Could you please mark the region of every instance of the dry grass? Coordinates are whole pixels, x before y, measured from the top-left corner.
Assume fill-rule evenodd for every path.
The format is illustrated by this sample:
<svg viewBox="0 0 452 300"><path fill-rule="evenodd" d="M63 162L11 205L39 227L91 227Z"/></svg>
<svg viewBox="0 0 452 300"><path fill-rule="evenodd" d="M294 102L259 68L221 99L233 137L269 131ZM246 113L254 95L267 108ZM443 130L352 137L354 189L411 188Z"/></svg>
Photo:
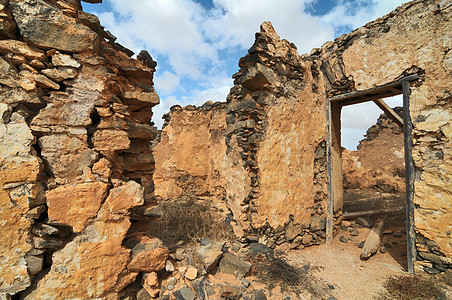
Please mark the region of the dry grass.
<svg viewBox="0 0 452 300"><path fill-rule="evenodd" d="M197 242L200 238L207 238L213 241L228 241L236 238L229 227L228 228L217 212L203 203L192 200L180 200L182 201L160 202L162 209L162 217L151 222L150 227L150 234L162 240L167 247L172 247L182 241L186 244Z"/></svg>
<svg viewBox="0 0 452 300"><path fill-rule="evenodd" d="M313 287L318 282L310 275L308 275L307 270L304 270L291 265L282 257L277 256L268 258L261 254L255 257L249 256L248 259L252 264L251 271L251 275L256 277L256 280L264 284L271 290L275 287L281 287L281 292L284 293L288 292L300 295L304 290L315 296L321 296L319 290Z"/></svg>
<svg viewBox="0 0 452 300"><path fill-rule="evenodd" d="M380 294L378 298L380 300L444 300L448 299L446 295L438 284L429 279L424 278L419 276L401 276L399 277L391 277L386 281L385 286L386 291Z"/></svg>

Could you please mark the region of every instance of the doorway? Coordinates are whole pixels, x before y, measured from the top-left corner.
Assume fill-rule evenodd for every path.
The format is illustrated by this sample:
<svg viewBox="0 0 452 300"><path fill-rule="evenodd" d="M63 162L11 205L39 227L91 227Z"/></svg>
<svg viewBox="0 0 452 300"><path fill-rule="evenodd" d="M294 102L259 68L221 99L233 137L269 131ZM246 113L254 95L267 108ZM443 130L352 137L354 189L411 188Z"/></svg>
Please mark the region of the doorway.
<svg viewBox="0 0 452 300"><path fill-rule="evenodd" d="M328 128L327 140L328 176L328 201L326 230L327 242L329 242L333 239L334 228L338 226L337 222L341 220L343 212L343 189L342 166L341 127L341 113L342 107L365 102L372 101L379 107L395 122L403 127L406 182L406 225L407 247L407 260L408 272L414 273L414 262L416 258L414 223L413 184L414 182L414 167L411 150L412 146L412 136L411 138L412 125L409 112L410 106L409 98L410 92L410 82L418 79L417 73L402 78L392 83L376 87L363 91L358 91L337 95L326 100L326 108ZM384 98L395 96L403 94L403 119L398 115L384 102Z"/></svg>

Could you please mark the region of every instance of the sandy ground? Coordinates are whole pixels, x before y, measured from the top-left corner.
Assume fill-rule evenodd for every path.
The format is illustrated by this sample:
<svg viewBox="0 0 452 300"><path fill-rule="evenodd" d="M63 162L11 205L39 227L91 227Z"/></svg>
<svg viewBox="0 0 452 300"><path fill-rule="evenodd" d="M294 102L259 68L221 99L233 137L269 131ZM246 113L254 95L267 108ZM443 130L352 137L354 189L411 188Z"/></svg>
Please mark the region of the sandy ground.
<svg viewBox="0 0 452 300"><path fill-rule="evenodd" d="M333 287L331 290L332 294L339 300L374 299L383 288L385 280L390 276L399 276L405 274L406 264L406 243L400 233L394 230L394 234L388 235L383 237L383 242L390 243L392 247L385 254L377 253L368 260L363 262L359 257L362 250L357 245L360 241L365 240L369 231L367 228L361 228L359 236L352 238L357 240L344 243L339 241L339 235L350 236L345 233L340 233L333 241L330 245L324 245L311 247L298 251L293 251L288 254L287 258L293 265L300 266L310 263L311 265L312 274L317 278ZM394 237L394 235L401 237Z"/></svg>

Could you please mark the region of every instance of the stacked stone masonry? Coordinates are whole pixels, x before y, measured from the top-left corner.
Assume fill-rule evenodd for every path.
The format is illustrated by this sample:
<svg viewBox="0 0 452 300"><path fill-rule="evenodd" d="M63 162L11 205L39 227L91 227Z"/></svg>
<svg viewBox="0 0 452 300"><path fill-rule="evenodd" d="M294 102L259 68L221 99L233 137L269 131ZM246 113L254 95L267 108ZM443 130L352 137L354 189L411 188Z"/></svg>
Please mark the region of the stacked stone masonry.
<svg viewBox="0 0 452 300"><path fill-rule="evenodd" d="M143 51L138 60L130 58L131 51L113 42L115 38L104 30L95 16L82 11L79 1L48 1L12 0L0 2L0 167L0 217L2 228L0 239L0 299L8 298L14 294L22 299L119 299L127 285L135 281L140 272L148 273L162 270L169 251L157 239L133 233L148 222L147 209L154 206L152 177L154 163L149 142L156 138L157 130L151 125L152 107L160 102L153 88L153 75L156 63Z"/></svg>
<svg viewBox="0 0 452 300"><path fill-rule="evenodd" d="M82 11L79 0L2 0L0 4L0 218L2 225L0 240L0 299L43 299L135 299L139 293L158 297L163 283L180 295L194 293L182 279L169 280L165 274L173 272L180 253L170 253L161 241L147 234L159 201L193 198L208 199L225 214L239 240L243 243L260 241L280 250L294 249L324 242L328 193L327 184L327 128L326 105L328 97L348 92L364 90L389 83L410 74L419 74L419 79L411 84L410 113L413 124L413 156L416 172L414 199L417 256L416 269L434 273L452 269L452 232L451 95L450 84L452 77L451 36L452 2L437 0L413 0L387 15L302 56L293 44L279 37L269 22L264 22L249 53L242 58L226 103L207 103L200 107L174 107L166 117L166 125L160 134L151 124L152 107L160 103L152 82L156 64L146 51L131 59L133 53L115 42L115 37L101 26L97 17ZM208 243L198 249L204 258L204 274L211 271L223 255L224 243ZM342 209L334 206L335 225L340 225ZM186 269L183 276L202 280L198 272Z"/></svg>
<svg viewBox="0 0 452 300"><path fill-rule="evenodd" d="M415 226L418 247L417 268L437 272L450 268L451 246L450 232L452 228L450 179L450 87L451 75L450 52L450 22L451 4L446 1L411 1L385 16L306 54L299 56L293 44L279 38L270 23L264 23L247 55L239 61L239 73L233 74L234 84L227 98L225 140L227 148L224 156L217 157L225 169L226 178L217 181L220 185L225 183L226 198L215 201L224 201L234 219L236 235L246 241L263 241L272 246L280 246L284 249L296 248L302 238L318 243L324 241L327 191L326 168L326 150L327 130L325 106L328 97L349 92L365 90L390 83L410 74L418 74L419 79L411 84L410 112L413 123L413 158L416 169L415 196ZM394 145L379 146L391 162L381 172L360 170L350 174L346 180L355 181L367 171L369 182L360 182L365 186L383 190L404 192L403 143L401 131L381 119L382 131L377 134L382 142L388 134L397 133L400 137ZM340 202L334 209L336 226L340 224L342 211ZM355 160L345 153L345 167ZM363 154L361 159L371 161L371 155ZM363 141L362 148L372 148L367 141ZM173 117L165 130L171 132ZM197 157L198 153L190 152L185 157ZM294 227L299 235L290 234ZM182 113L181 120L187 116Z"/></svg>

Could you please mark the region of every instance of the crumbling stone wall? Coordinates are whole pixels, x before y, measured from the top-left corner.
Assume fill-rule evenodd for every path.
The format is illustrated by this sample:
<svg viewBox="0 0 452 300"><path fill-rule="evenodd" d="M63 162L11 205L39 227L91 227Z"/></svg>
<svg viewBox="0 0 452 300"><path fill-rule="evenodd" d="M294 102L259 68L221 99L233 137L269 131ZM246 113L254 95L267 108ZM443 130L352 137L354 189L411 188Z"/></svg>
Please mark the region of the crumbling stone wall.
<svg viewBox="0 0 452 300"><path fill-rule="evenodd" d="M270 246L278 245L283 249L296 248L321 242L325 236L326 184L326 160L325 151L326 133L325 94L319 87L323 85L319 67L316 62L303 60L298 54L295 46L277 35L269 22L262 24L260 33L256 33L256 40L246 56L239 61L240 71L234 75L234 85L228 97L227 134L228 155L239 157L247 173L244 192L240 194L234 193L230 185L226 188L228 201L236 204L232 211L243 227L243 234L251 241L262 234Z"/></svg>
<svg viewBox="0 0 452 300"><path fill-rule="evenodd" d="M312 51L310 55L299 56L295 47L287 41L281 40L268 22L263 24L249 53L239 61L240 71L233 76L235 80L227 100L226 158L220 157L228 171L225 180L226 202L239 228L236 233L246 241L263 241L272 246L279 245L285 250L323 241L327 192L326 175L326 118L325 105L327 97L353 91L358 91L393 82L406 75L419 74L419 80L411 85L410 112L414 127L413 157L416 168L415 197L415 227L418 239L419 260L427 259L429 263L417 263L435 271L450 267L451 200L448 179L450 175L450 85L450 15L451 5L443 1L424 1L416 0L401 6L394 12ZM338 200L335 209L335 225L340 224L341 204ZM404 187L397 181L389 184L403 192Z"/></svg>
<svg viewBox="0 0 452 300"><path fill-rule="evenodd" d="M154 165L150 144L158 132L150 123L152 107L160 102L153 88L153 75L156 64L151 60L130 59L132 52L114 42L114 37L103 30L95 16L83 12L79 1L47 1L13 0L0 2L0 167L0 216L2 232L0 236L0 298L9 299L12 294L25 299L118 299L127 285L135 280L140 272L153 272L163 268L168 251L159 241L145 236L128 237L147 222L146 209L153 206L152 176Z"/></svg>
<svg viewBox="0 0 452 300"><path fill-rule="evenodd" d="M164 116L165 122L158 141L153 150L156 166L154 175L155 195L159 200L165 200L183 198L205 198L209 197L221 200L224 196L224 180L226 171L223 166L226 149L225 139L226 119L226 103L218 103L206 102L203 106L197 107L191 105L186 107L173 106L170 112Z"/></svg>
<svg viewBox="0 0 452 300"><path fill-rule="evenodd" d="M343 149L342 154L342 170L344 181L344 189L367 189L371 188L384 193L404 193L406 190L405 175L404 144L403 129L384 114L380 114L376 124L370 127L367 131L364 139L360 141L356 151ZM393 110L401 116L402 112L402 107L397 107Z"/></svg>
<svg viewBox="0 0 452 300"><path fill-rule="evenodd" d="M416 170L414 187L415 221L414 227L416 232L418 256L417 268L433 272L441 271L451 267L452 247L451 241L452 217L451 184L451 142L450 138L451 118L451 93L450 84L452 77L450 25L452 5L449 1L426 1L416 0L403 5L391 13L331 42L327 42L319 49L314 49L311 54L311 59L321 60L323 75L328 79L326 88L328 96L356 90L362 90L392 82L406 75L417 73L421 78L411 85L410 104L410 114L413 124L413 158Z"/></svg>

